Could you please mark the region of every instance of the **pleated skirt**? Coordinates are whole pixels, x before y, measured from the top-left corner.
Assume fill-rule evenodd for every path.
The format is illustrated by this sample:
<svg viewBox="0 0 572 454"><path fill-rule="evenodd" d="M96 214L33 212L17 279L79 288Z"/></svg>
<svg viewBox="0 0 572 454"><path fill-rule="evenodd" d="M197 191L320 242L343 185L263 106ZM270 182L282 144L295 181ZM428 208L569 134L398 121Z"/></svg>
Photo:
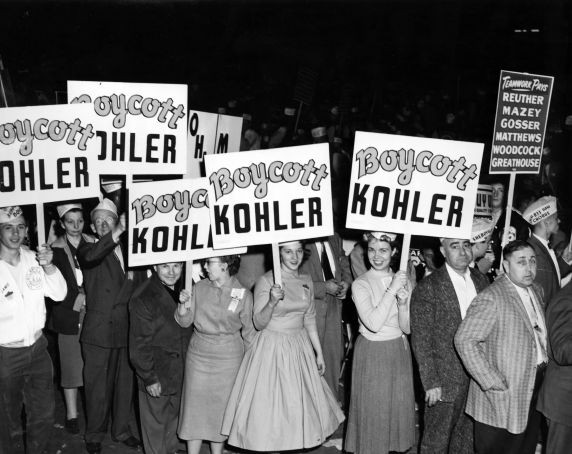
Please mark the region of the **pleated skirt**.
<svg viewBox="0 0 572 454"><path fill-rule="evenodd" d="M371 341L360 335L355 343L353 359L350 406L344 447L346 451L358 454L381 454L391 451L404 452L415 444L415 409L411 353L407 339L403 336L389 341Z"/></svg>
<svg viewBox="0 0 572 454"><path fill-rule="evenodd" d="M244 346L243 341L239 333L232 336L210 336L194 332L187 352L178 431L179 438L186 440L205 440L221 442L227 438L221 434L222 420L229 396L244 354Z"/></svg>
<svg viewBox="0 0 572 454"><path fill-rule="evenodd" d="M228 443L239 448L255 451L282 451L309 448L322 444L328 436L332 434L343 420L344 416L333 394L323 378L319 374L316 363L316 358L305 328L289 332L264 330L259 333L252 346L246 353L237 376L224 417L222 429L223 434L229 435Z"/></svg>

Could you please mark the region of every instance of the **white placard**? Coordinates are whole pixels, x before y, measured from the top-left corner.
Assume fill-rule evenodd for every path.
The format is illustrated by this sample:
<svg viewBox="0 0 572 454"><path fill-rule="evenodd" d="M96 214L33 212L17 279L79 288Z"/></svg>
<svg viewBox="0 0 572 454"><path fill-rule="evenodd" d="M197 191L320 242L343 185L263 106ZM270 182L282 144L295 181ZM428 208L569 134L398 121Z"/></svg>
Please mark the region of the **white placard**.
<svg viewBox="0 0 572 454"><path fill-rule="evenodd" d="M224 255L246 253L246 248L219 250L213 250L209 216L207 182L206 178L186 179L130 184L129 189L128 258L130 266L139 266L178 261L198 260L209 257Z"/></svg>
<svg viewBox="0 0 572 454"><path fill-rule="evenodd" d="M76 81L68 81L68 100L70 104L89 103L96 115L96 119L94 125L101 174L181 174L185 171L187 163L187 85Z"/></svg>
<svg viewBox="0 0 572 454"><path fill-rule="evenodd" d="M363 132L356 132L355 139L346 226L354 229L391 232L439 237L470 238L472 222L484 144L475 143Z"/></svg>
<svg viewBox="0 0 572 454"><path fill-rule="evenodd" d="M94 115L92 107L81 105L43 105L41 106L6 108L0 109L0 206L33 204L63 200L97 197L99 193L99 177L97 161L97 141L95 137Z"/></svg>
<svg viewBox="0 0 572 454"><path fill-rule="evenodd" d="M329 149L328 143L311 145L262 150L237 153L205 155L205 164L209 186L210 213L214 244L216 248L276 243L309 238L323 237L333 234L333 225Z"/></svg>
<svg viewBox="0 0 572 454"><path fill-rule="evenodd" d="M190 110L189 112L188 129L188 160L187 177L192 178L204 176L204 156L207 154L227 153L240 151L240 147L242 131L242 123L243 119L239 117Z"/></svg>

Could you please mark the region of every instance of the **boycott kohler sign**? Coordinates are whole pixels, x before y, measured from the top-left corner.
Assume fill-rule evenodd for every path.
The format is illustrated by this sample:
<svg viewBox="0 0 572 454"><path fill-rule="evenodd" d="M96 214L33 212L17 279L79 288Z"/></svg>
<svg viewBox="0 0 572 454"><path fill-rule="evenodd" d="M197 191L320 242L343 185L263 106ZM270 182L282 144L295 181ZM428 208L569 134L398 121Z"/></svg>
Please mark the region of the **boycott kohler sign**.
<svg viewBox="0 0 572 454"><path fill-rule="evenodd" d="M211 223L215 248L266 244L333 235L333 223L329 147L327 143L303 146L236 153L205 155L206 174L209 181L209 192Z"/></svg>
<svg viewBox="0 0 572 454"><path fill-rule="evenodd" d="M206 178L167 180L155 182L137 183L129 185L129 240L128 256L130 266L138 266L177 261L197 260L208 257L247 252L245 248L229 250L230 249L213 250L208 203L208 182Z"/></svg>
<svg viewBox="0 0 572 454"><path fill-rule="evenodd" d="M362 132L356 132L351 177L346 227L363 230L375 230L440 237L469 238L475 206L483 148L484 144Z"/></svg>
<svg viewBox="0 0 572 454"><path fill-rule="evenodd" d="M98 196L99 192L99 175L97 163L97 147L94 138L95 134L93 109L89 106L54 105L50 106L18 107L0 109L0 206L20 204L29 204Z"/></svg>
<svg viewBox="0 0 572 454"><path fill-rule="evenodd" d="M96 140L98 147L98 159L102 174L185 174L187 159L187 85L129 83L74 81L68 81L68 102L75 105L87 103L95 114L94 125Z"/></svg>
<svg viewBox="0 0 572 454"><path fill-rule="evenodd" d="M544 137L546 126L553 82L553 77L504 71L501 72L489 173L538 173L540 169Z"/></svg>

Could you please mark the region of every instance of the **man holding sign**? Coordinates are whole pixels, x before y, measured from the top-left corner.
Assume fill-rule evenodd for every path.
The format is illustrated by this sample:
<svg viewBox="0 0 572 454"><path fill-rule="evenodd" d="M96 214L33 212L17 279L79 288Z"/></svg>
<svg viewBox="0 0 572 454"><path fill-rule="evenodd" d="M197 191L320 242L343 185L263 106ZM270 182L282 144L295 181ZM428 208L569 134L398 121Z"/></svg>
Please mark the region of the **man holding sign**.
<svg viewBox="0 0 572 454"><path fill-rule="evenodd" d="M105 437L109 416L112 411L112 438L132 447L140 446L141 442L133 436L136 430L133 403L133 388L134 376L128 361L128 302L137 283L143 279L142 273L133 274L138 280L130 279L124 262L123 255L119 241L126 229L124 215L119 219L116 206L109 199L105 199L91 212L92 226L99 238L98 243L85 243L78 249L78 259L84 272L87 309L81 339L84 358L84 382L86 398L87 425L85 438L87 451L91 454L101 453L101 443Z"/></svg>
<svg viewBox="0 0 572 454"><path fill-rule="evenodd" d="M53 252L45 244L37 254L21 246L27 234L27 224L20 206L0 208L0 435L0 453L17 453L22 431L22 406L26 411L26 444L28 453L42 453L50 438L55 406L53 392L52 362L46 348L47 341L42 332L45 322L45 295L56 301L64 300L67 290L66 283L62 275L52 262Z"/></svg>

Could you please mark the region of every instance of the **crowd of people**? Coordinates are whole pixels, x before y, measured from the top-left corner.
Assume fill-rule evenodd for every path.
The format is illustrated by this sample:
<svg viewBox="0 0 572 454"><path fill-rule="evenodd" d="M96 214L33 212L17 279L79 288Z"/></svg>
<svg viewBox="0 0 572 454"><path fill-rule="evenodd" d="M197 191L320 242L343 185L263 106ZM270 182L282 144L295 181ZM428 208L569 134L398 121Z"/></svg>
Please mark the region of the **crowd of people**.
<svg viewBox="0 0 572 454"><path fill-rule="evenodd" d="M296 110L288 108L270 124L253 125L250 115L244 115L243 150L329 141L332 161L335 233L332 237L282 243L279 248L281 280L258 253L211 257L186 281L183 263L173 262L133 270L125 259L126 223L122 197L103 197L92 210L84 200L57 205L53 239L35 249L28 245L33 223L19 206L0 207L0 398L0 452L43 453L47 448L54 417L54 381L45 330L57 333L59 379L66 407L65 429L79 434L78 389L85 393L85 447L89 454L99 454L110 425L111 438L133 448L142 446L147 454L199 453L203 442L209 442L212 454L220 454L226 449L271 452L307 449L327 443L333 434L343 434L343 450L360 454L415 451L418 437L421 453L533 453L540 437L550 454L565 454L572 444L572 340L571 250L568 237L559 227L559 185L544 167L540 183L520 185L512 212L506 213L506 182L490 175L480 179L493 188L491 217L474 220L471 238L424 239L405 270L399 270L400 236L390 232L366 232L358 239L342 226L349 179L351 137L357 129L464 139L464 123L445 109L443 123L436 123L434 100L427 96L401 110L392 121L369 125L357 110L348 112L353 121L340 121L340 110L331 108L329 120L308 130L296 126ZM462 115L479 116L477 106ZM507 214L510 218L510 232L503 232ZM549 421L548 430L541 431L543 419ZM421 426L420 438L416 432L417 417Z"/></svg>

